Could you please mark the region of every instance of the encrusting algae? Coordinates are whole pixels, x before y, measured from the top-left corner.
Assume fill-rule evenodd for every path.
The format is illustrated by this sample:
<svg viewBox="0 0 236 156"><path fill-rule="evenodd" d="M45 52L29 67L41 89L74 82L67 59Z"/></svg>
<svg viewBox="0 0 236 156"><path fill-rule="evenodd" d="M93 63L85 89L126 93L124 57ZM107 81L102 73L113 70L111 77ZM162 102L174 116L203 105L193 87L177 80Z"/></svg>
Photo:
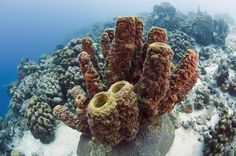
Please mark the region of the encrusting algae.
<svg viewBox="0 0 236 156"><path fill-rule="evenodd" d="M92 47L92 41L87 37L82 40L82 50L78 57L78 59L86 85L87 94L77 87L78 91L75 91L76 95L74 95L77 107L77 116L72 113L64 106L59 105L54 108L54 114L67 125L91 137L96 141L106 145L116 145L123 141L129 141L135 138L141 126L145 126L157 123L161 115L171 111L176 103L181 101L193 87L196 82L199 75L198 62L198 55L192 50L187 50L187 55L173 68L172 58L174 54L170 46L167 45L166 30L158 27L152 27L148 35L146 43L143 43L143 21L138 17L129 16L127 17L118 17L115 29L106 29L101 36L101 51L106 61L106 67L105 72L100 71L96 58L95 52Z"/></svg>

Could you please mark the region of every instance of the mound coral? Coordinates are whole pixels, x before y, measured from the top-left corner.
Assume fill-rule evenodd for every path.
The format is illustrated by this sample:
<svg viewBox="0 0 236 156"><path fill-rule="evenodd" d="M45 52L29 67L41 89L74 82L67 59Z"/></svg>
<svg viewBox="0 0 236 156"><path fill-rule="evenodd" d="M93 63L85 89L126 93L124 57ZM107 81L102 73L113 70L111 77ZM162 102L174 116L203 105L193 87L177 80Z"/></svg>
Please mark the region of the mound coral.
<svg viewBox="0 0 236 156"><path fill-rule="evenodd" d="M38 97L34 96L30 100L26 115L28 120L28 125L30 130L32 134L36 139L40 139L41 142L45 143L49 143L54 140L55 136L54 125L55 127L55 118L53 115L52 109L51 109L49 105L40 101L39 101Z"/></svg>
<svg viewBox="0 0 236 156"><path fill-rule="evenodd" d="M197 11L198 12L192 12L187 15L180 12L171 4L167 2L163 2L159 4L154 6L152 12L146 16L144 14L145 21L147 25L146 27L149 28L155 25L166 29L169 31L180 31L185 33L195 39L196 43L202 45L207 46L205 45L215 44L220 46L224 46L225 44L225 40L228 34L229 30L229 26L226 21L225 18L214 18L206 12L201 11L199 7Z"/></svg>
<svg viewBox="0 0 236 156"><path fill-rule="evenodd" d="M180 61L184 56L187 49L195 49L195 43L194 39L190 37L190 36L183 32L178 30L176 31L175 31L168 33L168 42L173 50L175 54L173 58L174 63L176 63ZM204 52L206 52L205 50Z"/></svg>
<svg viewBox="0 0 236 156"><path fill-rule="evenodd" d="M218 123L215 127L215 129L210 131L209 134L211 135L206 134L204 140L205 144L204 151L203 149L204 156L213 155L227 155L227 151L228 152L231 150L235 150L235 145L232 145L233 147L230 146L231 143L234 142L234 138L236 133L236 112L233 112L230 116L229 113L228 108L224 107L222 108L221 109L221 118Z"/></svg>
<svg viewBox="0 0 236 156"><path fill-rule="evenodd" d="M158 27L152 27L149 33L146 43L143 43L143 21L138 17L118 17L116 27L114 32L105 30L101 37L101 49L106 59L106 63L105 72L101 71L96 64L99 61L94 61L95 51L90 48L82 48L82 52L78 56L81 69L86 85L87 94L83 91L75 91L75 99L77 106L77 116L72 113L64 106L59 105L54 108L54 114L69 126L93 138L94 140L106 145L118 145L122 140L129 141L135 138L141 126L157 123L162 115L172 110L175 104L183 99L195 84L199 75L199 71L197 66L198 60L197 54L192 50L188 49L186 55L175 68L173 68L172 59L174 54L170 46L166 45L166 31ZM89 40L90 47L93 44Z"/></svg>

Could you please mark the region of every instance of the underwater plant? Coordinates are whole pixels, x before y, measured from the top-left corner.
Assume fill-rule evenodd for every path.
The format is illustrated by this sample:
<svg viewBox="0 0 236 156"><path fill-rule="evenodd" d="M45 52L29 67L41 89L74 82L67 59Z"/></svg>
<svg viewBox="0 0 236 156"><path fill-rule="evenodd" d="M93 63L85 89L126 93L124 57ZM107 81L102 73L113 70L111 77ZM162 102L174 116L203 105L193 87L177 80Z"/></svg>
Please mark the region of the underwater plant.
<svg viewBox="0 0 236 156"><path fill-rule="evenodd" d="M76 111L77 115L74 115L66 106L57 105L53 110L55 115L66 124L72 128L92 137L94 140L106 145L118 145L122 140L129 141L135 138L141 127L158 123L161 116L166 113L172 111L176 103L182 101L187 94L192 88L196 82L199 76L198 61L198 55L192 50L188 49L185 56L177 66L173 65L172 60L174 54L170 46L166 45L167 39L166 30L158 27L152 27L148 34L147 40L143 44L143 32L144 26L142 20L138 17L129 16L125 17L119 17L117 20L115 30L111 29L106 29L101 36L101 50L106 62L105 67L99 67L91 39L86 36L82 41L82 49L78 57L79 64L86 84L86 93L79 87L73 88L72 93L75 98L77 107Z"/></svg>

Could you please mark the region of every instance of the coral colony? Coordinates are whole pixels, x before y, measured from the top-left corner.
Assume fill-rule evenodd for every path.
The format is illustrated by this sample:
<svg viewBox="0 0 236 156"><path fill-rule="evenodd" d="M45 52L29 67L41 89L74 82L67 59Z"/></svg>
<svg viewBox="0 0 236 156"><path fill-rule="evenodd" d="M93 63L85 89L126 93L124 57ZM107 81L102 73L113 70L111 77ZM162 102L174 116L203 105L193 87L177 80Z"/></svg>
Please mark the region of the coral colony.
<svg viewBox="0 0 236 156"><path fill-rule="evenodd" d="M51 53L40 57L38 64L24 57L18 67L18 79L7 86L11 98L8 111L5 118L0 118L0 155L39 155L52 155L47 152L55 151L60 155L67 155L73 153L83 156L87 153L95 153L101 155L101 151L109 156L127 155L156 155L160 154L176 155L176 152L182 151L188 155L231 155L235 152L236 114L235 110L236 82L235 74L236 70L236 30L232 23L231 17L224 14L220 14L214 17L200 10L186 14L182 13L169 3L164 2L154 6L152 12L140 13L140 17L122 17L110 19L104 23L95 23L84 38L74 38L65 44L56 46ZM57 143L69 136L70 146ZM82 135L62 124L59 120L74 129L82 133ZM186 96L198 79L199 82L193 90ZM176 103L180 103L170 115ZM194 51L198 48L198 56ZM198 66L202 70L199 74ZM182 147L183 141L186 146ZM68 136L60 135L62 133Z"/></svg>
<svg viewBox="0 0 236 156"><path fill-rule="evenodd" d="M184 57L177 66L172 63L173 52L170 46L167 45L167 37L166 30L158 27L152 27L147 36L146 42L144 44L143 32L144 26L142 20L138 17L118 17L115 29L106 29L101 36L101 51L106 61L106 65L104 69L98 66L98 62L92 41L89 37L82 38L82 50L78 56L79 63L86 85L86 94L81 87L77 86L72 89L71 93L75 99L77 107L75 116L67 107L58 104L53 110L56 117L72 128L77 130L89 136L94 140L106 145L116 145L123 141L129 141L135 138L141 126L145 126L155 124L159 121L160 116L168 112L172 111L176 103L181 101L193 87L197 80L199 75L198 62L198 56L193 50L188 49L185 57Z"/></svg>

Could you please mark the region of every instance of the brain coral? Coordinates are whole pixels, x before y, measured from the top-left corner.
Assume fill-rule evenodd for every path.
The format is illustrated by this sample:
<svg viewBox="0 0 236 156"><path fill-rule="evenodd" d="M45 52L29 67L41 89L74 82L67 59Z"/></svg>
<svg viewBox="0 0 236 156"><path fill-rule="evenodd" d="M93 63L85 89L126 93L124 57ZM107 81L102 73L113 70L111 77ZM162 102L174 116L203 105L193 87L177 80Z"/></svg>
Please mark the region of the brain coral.
<svg viewBox="0 0 236 156"><path fill-rule="evenodd" d="M53 115L52 110L49 105L40 101L39 101L38 97L34 96L30 100L26 115L28 120L28 126L32 134L36 139L40 139L40 141L44 143L48 143L54 140L55 136L55 130L54 132L55 122L55 118Z"/></svg>

